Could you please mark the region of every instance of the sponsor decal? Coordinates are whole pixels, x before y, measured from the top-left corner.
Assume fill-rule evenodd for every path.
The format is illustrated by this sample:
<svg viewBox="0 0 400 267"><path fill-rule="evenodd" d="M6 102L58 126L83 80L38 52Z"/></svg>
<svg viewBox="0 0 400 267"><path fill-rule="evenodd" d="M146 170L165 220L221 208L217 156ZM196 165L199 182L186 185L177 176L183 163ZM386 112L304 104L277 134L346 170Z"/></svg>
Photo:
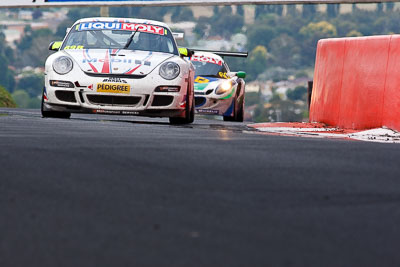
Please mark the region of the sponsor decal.
<svg viewBox="0 0 400 267"><path fill-rule="evenodd" d="M139 115L139 112L137 111L121 111L111 110L107 110L95 109L97 110L92 110L93 113L101 114L105 114L120 115Z"/></svg>
<svg viewBox="0 0 400 267"><path fill-rule="evenodd" d="M80 49L84 49L84 46L80 45L71 45L73 46L68 46L64 47L64 50Z"/></svg>
<svg viewBox="0 0 400 267"><path fill-rule="evenodd" d="M82 63L99 63L97 62L104 63L113 63L132 64L138 64L142 65L151 66L151 62L149 61L136 60L128 59L117 59L111 58L113 59L107 59L107 57L103 59L93 58L84 58L82 61Z"/></svg>
<svg viewBox="0 0 400 267"><path fill-rule="evenodd" d="M222 66L222 60L215 58L207 56L199 55L194 55L189 59L192 61L196 61L209 63L216 64Z"/></svg>
<svg viewBox="0 0 400 267"><path fill-rule="evenodd" d="M130 85L126 84L110 83L98 83L97 86L97 92L112 93L116 93L129 94L130 90Z"/></svg>
<svg viewBox="0 0 400 267"><path fill-rule="evenodd" d="M106 114L118 114L122 113L120 111L106 110L93 110L93 113Z"/></svg>
<svg viewBox="0 0 400 267"><path fill-rule="evenodd" d="M98 71L92 63L91 65L91 61L89 62L89 60L92 60L92 59L89 54L89 50L88 49L84 49L86 50L83 50L84 61L86 61L84 60L88 61L88 63L92 70L96 73L98 73ZM86 62L84 62L82 62L84 63Z"/></svg>
<svg viewBox="0 0 400 267"><path fill-rule="evenodd" d="M226 72L219 72L218 75L221 79L222 78L229 79L229 77Z"/></svg>
<svg viewBox="0 0 400 267"><path fill-rule="evenodd" d="M196 110L200 113L211 114L218 114L219 112L218 110L204 109L198 109Z"/></svg>
<svg viewBox="0 0 400 267"><path fill-rule="evenodd" d="M155 92L179 92L180 90L180 86L158 86L155 90Z"/></svg>
<svg viewBox="0 0 400 267"><path fill-rule="evenodd" d="M139 24L133 23L111 22L88 22L84 23L80 23L78 31L96 30L115 30L132 31L136 31L155 34L162 35L166 34L166 29L165 31L164 27L151 25Z"/></svg>
<svg viewBox="0 0 400 267"><path fill-rule="evenodd" d="M139 112L135 111L121 111L121 114L126 115L139 115Z"/></svg>
<svg viewBox="0 0 400 267"><path fill-rule="evenodd" d="M50 81L50 85L54 87L69 88L74 88L74 86L72 82L67 81L51 80Z"/></svg>
<svg viewBox="0 0 400 267"><path fill-rule="evenodd" d="M135 61L136 64L140 64L139 65L131 69L124 73L125 74L132 74L139 68L143 65L142 63L136 63L139 61ZM143 59L144 64L145 65L150 66L150 61L149 64L146 64L147 60L149 60L152 56L152 51L150 51L148 55Z"/></svg>
<svg viewBox="0 0 400 267"><path fill-rule="evenodd" d="M105 83L123 83L127 84L127 81L120 78L113 77L109 77L111 78L105 79L102 81Z"/></svg>
<svg viewBox="0 0 400 267"><path fill-rule="evenodd" d="M210 81L210 80L200 76L197 76L195 80L193 81L196 83L209 83Z"/></svg>

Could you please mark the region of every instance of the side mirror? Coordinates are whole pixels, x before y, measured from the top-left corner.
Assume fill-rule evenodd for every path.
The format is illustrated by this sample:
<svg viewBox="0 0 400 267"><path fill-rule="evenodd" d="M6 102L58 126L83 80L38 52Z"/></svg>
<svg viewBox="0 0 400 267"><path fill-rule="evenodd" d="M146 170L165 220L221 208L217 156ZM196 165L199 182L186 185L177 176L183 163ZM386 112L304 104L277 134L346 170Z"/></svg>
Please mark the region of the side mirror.
<svg viewBox="0 0 400 267"><path fill-rule="evenodd" d="M71 28L67 28L66 30L66 34L68 34L70 32Z"/></svg>
<svg viewBox="0 0 400 267"><path fill-rule="evenodd" d="M246 77L246 73L242 71L238 71L236 74L237 77L240 78L244 79Z"/></svg>
<svg viewBox="0 0 400 267"><path fill-rule="evenodd" d="M194 52L195 51L185 48L179 48L178 50L181 57L189 57L189 58L193 56Z"/></svg>
<svg viewBox="0 0 400 267"><path fill-rule="evenodd" d="M62 46L62 42L60 41L54 41L52 42L51 42L49 46L49 50L54 51L59 51L59 50L61 47Z"/></svg>

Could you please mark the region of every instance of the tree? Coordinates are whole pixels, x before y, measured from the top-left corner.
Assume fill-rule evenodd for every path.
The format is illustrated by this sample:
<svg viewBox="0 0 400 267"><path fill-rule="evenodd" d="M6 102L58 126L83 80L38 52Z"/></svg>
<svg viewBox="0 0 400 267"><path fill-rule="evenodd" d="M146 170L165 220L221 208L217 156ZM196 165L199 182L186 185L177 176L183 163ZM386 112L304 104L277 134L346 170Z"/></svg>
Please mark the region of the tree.
<svg viewBox="0 0 400 267"><path fill-rule="evenodd" d="M232 7L229 5L225 5L227 6L223 6L221 12L223 15L231 15L232 13Z"/></svg>
<svg viewBox="0 0 400 267"><path fill-rule="evenodd" d="M23 90L28 93L29 97L36 97L40 95L42 91L42 89L44 85L44 77L43 75L33 74L28 74L20 79L17 85L17 88Z"/></svg>
<svg viewBox="0 0 400 267"><path fill-rule="evenodd" d="M272 54L272 59L275 65L284 67L285 68L294 67L298 67L300 64L301 52L301 48L294 38L285 33L283 33L272 40L269 44L269 49L271 56Z"/></svg>
<svg viewBox="0 0 400 267"><path fill-rule="evenodd" d="M388 12L392 12L394 9L394 3L392 2L388 2L384 4L386 4L386 11Z"/></svg>
<svg viewBox="0 0 400 267"><path fill-rule="evenodd" d="M287 14L290 16L292 16L292 17L297 15L296 6L297 5L291 4L290 5L286 5L287 10Z"/></svg>
<svg viewBox="0 0 400 267"><path fill-rule="evenodd" d="M18 107L23 108L28 108L29 106L30 98L27 92L23 90L15 90L17 91L13 92L12 96L16 103Z"/></svg>
<svg viewBox="0 0 400 267"><path fill-rule="evenodd" d="M45 61L50 53L48 47L51 41L54 41L54 37L52 32L48 29L39 30L30 32L29 31L17 45L18 51L17 55L17 59L14 65L17 67L31 66L34 67L40 67L44 66Z"/></svg>
<svg viewBox="0 0 400 267"><path fill-rule="evenodd" d="M337 31L335 26L326 21L319 21L321 22L314 23L312 22L308 24L308 25L301 28L300 33L306 37L307 38L319 38L334 37L337 35Z"/></svg>
<svg viewBox="0 0 400 267"><path fill-rule="evenodd" d="M327 4L327 14L329 18L333 18L337 16L338 15L338 11L339 11L337 7L339 5L335 4Z"/></svg>
<svg viewBox="0 0 400 267"><path fill-rule="evenodd" d="M221 13L221 14L217 19L217 20L213 22L211 29L211 33L214 35L218 35L222 36L226 38L230 38L230 37L233 33L238 32L240 31L244 24L244 20L242 16L238 15L226 14Z"/></svg>
<svg viewBox="0 0 400 267"><path fill-rule="evenodd" d="M302 14L304 18L313 18L315 16L316 12L316 5L312 4L305 4L304 6L303 4Z"/></svg>
<svg viewBox="0 0 400 267"><path fill-rule="evenodd" d="M268 53L266 47L259 45L254 48L250 53L249 60L248 58L247 64L248 78L249 80L253 80L257 78L257 77L260 73L264 72L267 66Z"/></svg>
<svg viewBox="0 0 400 267"><path fill-rule="evenodd" d="M381 3L377 3L377 11L378 13L382 13L383 11L383 4Z"/></svg>
<svg viewBox="0 0 400 267"><path fill-rule="evenodd" d="M4 87L0 86L0 107L8 107L12 108L16 107L16 104L14 100L11 95Z"/></svg>
<svg viewBox="0 0 400 267"><path fill-rule="evenodd" d="M213 17L215 17L219 16L219 6L214 6L213 11Z"/></svg>
<svg viewBox="0 0 400 267"><path fill-rule="evenodd" d="M346 34L346 37L358 37L363 36L361 33L355 30L353 30L349 32Z"/></svg>
<svg viewBox="0 0 400 267"><path fill-rule="evenodd" d="M311 66L314 62L317 44L318 40L324 38L329 38L337 36L337 31L335 26L326 21L319 21L321 22L314 23L312 22L305 26L300 29L300 33L303 37L302 46L302 63Z"/></svg>
<svg viewBox="0 0 400 267"><path fill-rule="evenodd" d="M5 36L0 30L0 85L4 86L7 90L11 92L14 90L15 84L14 76L13 72L9 69L10 62L14 62L14 54L12 49L6 45Z"/></svg>
<svg viewBox="0 0 400 267"><path fill-rule="evenodd" d="M78 8L73 8L68 10L67 16L70 20L74 22L82 18L89 17L99 17L100 15L100 8L98 7L92 7L88 8L84 7L80 7Z"/></svg>
<svg viewBox="0 0 400 267"><path fill-rule="evenodd" d="M302 100L306 100L307 92L307 88L302 86L297 86L296 88L292 90L288 90L288 91L286 94L289 99L293 101Z"/></svg>
<svg viewBox="0 0 400 267"><path fill-rule="evenodd" d="M275 12L278 16L282 16L283 12L283 5L275 5Z"/></svg>
<svg viewBox="0 0 400 267"><path fill-rule="evenodd" d="M172 14L171 19L173 22L184 21L188 21L193 20L193 13L191 9L187 7L176 7L175 11Z"/></svg>
<svg viewBox="0 0 400 267"><path fill-rule="evenodd" d="M36 20L42 17L43 14L41 10L39 9L35 9L32 14L32 18L35 20Z"/></svg>
<svg viewBox="0 0 400 267"><path fill-rule="evenodd" d="M354 3L352 5L352 13L354 13L358 11L357 5Z"/></svg>
<svg viewBox="0 0 400 267"><path fill-rule="evenodd" d="M109 12L110 12L110 16L115 17L129 18L134 17L138 17L140 13L142 7L110 7Z"/></svg>
<svg viewBox="0 0 400 267"><path fill-rule="evenodd" d="M200 16L198 19L197 23L193 31L197 36L199 38L203 38L207 36L208 34L209 28L210 30L209 18L204 16Z"/></svg>
<svg viewBox="0 0 400 267"><path fill-rule="evenodd" d="M244 9L242 5L238 5L237 7L236 5L236 14L241 15L239 16L244 16Z"/></svg>
<svg viewBox="0 0 400 267"><path fill-rule="evenodd" d="M276 33L275 28L265 24L256 24L250 28L247 32L248 42L248 46L249 50L253 50L255 46L260 45L266 47L267 47L269 43L272 39L276 37Z"/></svg>
<svg viewBox="0 0 400 267"><path fill-rule="evenodd" d="M256 5L255 10L255 19L257 20L259 17L265 13L266 7L265 5Z"/></svg>

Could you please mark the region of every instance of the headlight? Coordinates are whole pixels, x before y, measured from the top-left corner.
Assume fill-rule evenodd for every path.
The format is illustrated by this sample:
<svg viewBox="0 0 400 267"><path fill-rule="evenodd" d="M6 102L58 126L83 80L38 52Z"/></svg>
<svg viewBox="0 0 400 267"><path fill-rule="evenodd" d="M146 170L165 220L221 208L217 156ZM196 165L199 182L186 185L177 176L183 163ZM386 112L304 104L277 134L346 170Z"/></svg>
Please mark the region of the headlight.
<svg viewBox="0 0 400 267"><path fill-rule="evenodd" d="M68 73L72 70L73 66L73 62L72 61L69 57L65 56L62 56L58 58L53 62L53 68L56 73L63 75Z"/></svg>
<svg viewBox="0 0 400 267"><path fill-rule="evenodd" d="M167 80L171 80L176 78L179 74L180 73L180 69L179 65L173 62L166 62L161 65L159 73L160 73L160 76Z"/></svg>
<svg viewBox="0 0 400 267"><path fill-rule="evenodd" d="M225 80L227 81L222 82L218 87L216 90L216 94L219 95L226 93L226 92L231 90L232 88L232 82L229 80Z"/></svg>

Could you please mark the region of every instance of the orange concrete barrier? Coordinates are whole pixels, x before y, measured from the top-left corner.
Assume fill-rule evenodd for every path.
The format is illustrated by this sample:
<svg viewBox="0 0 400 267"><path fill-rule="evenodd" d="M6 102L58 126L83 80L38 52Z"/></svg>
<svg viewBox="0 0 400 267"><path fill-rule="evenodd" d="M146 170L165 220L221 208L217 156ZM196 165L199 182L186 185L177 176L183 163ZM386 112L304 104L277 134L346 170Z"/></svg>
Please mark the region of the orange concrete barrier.
<svg viewBox="0 0 400 267"><path fill-rule="evenodd" d="M310 109L310 121L325 123L329 125L353 129L365 129L385 126L400 131L400 35L390 35L386 36L378 36L347 38L323 39L318 42L314 78L313 91Z"/></svg>

